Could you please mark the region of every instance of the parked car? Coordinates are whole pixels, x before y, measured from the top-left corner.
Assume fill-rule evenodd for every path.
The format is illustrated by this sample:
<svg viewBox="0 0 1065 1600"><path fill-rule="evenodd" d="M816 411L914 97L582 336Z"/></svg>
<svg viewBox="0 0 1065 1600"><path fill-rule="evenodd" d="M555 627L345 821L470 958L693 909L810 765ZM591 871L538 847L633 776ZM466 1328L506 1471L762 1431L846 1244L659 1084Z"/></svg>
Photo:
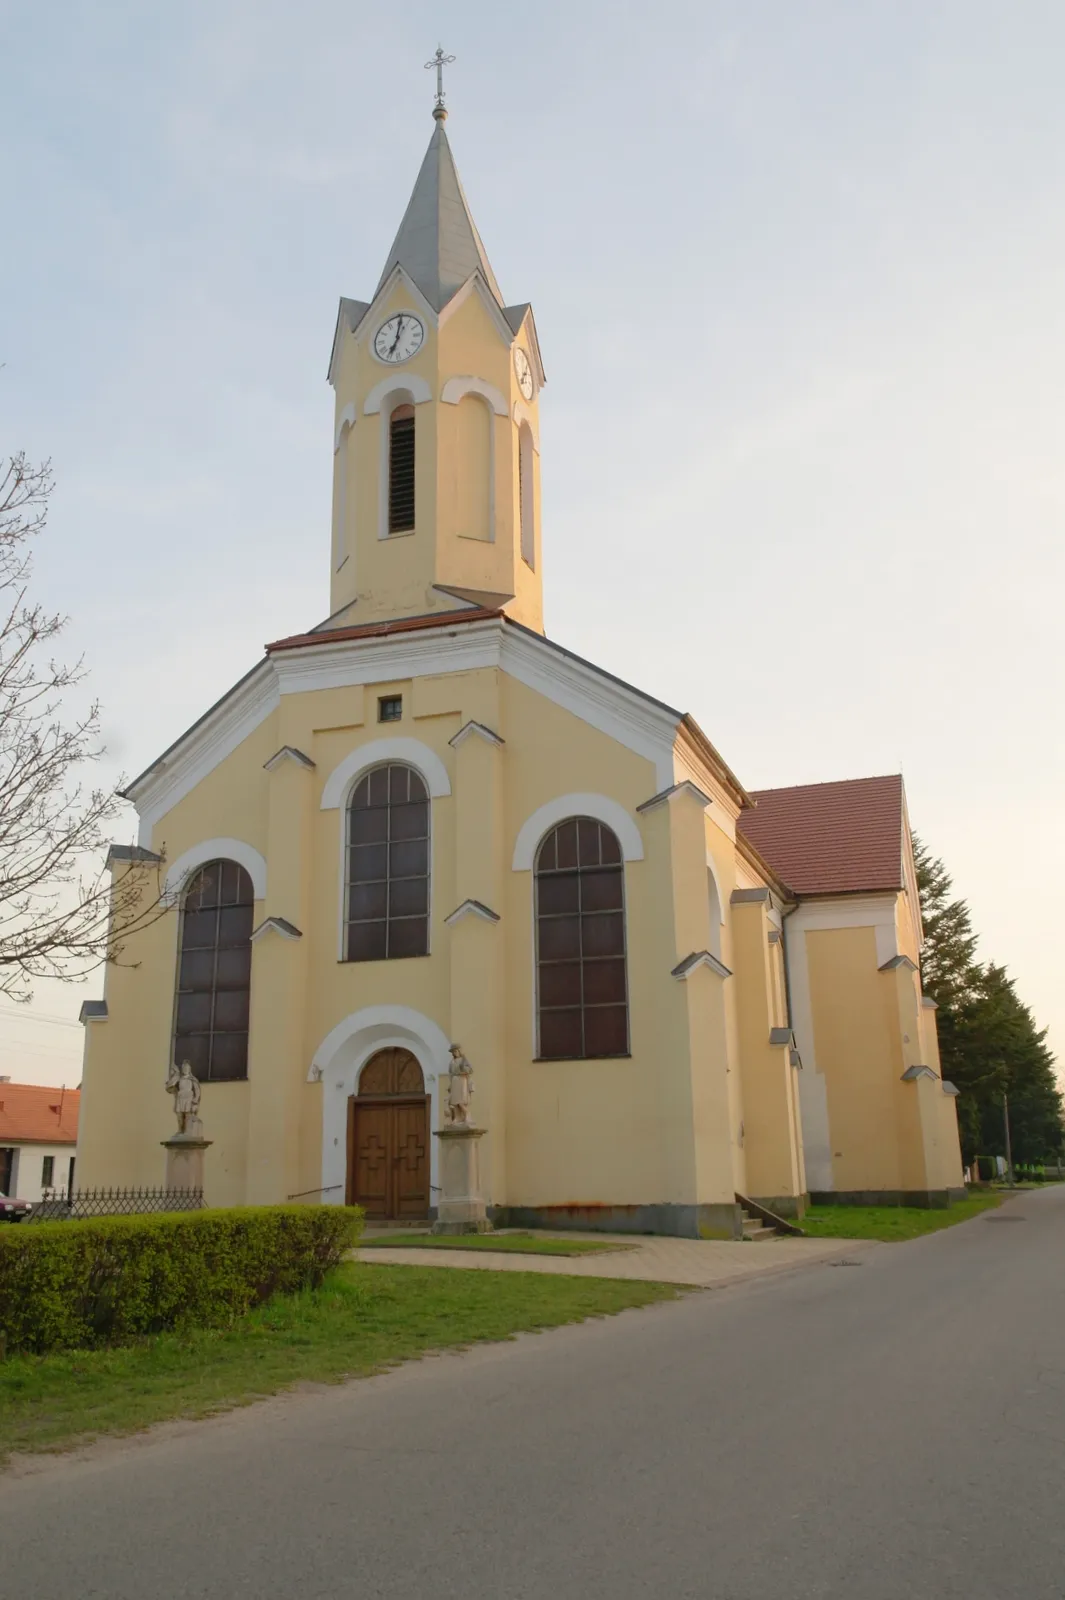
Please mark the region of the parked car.
<svg viewBox="0 0 1065 1600"><path fill-rule="evenodd" d="M0 1222L16 1223L20 1222L30 1214L33 1209L33 1203L0 1194Z"/></svg>

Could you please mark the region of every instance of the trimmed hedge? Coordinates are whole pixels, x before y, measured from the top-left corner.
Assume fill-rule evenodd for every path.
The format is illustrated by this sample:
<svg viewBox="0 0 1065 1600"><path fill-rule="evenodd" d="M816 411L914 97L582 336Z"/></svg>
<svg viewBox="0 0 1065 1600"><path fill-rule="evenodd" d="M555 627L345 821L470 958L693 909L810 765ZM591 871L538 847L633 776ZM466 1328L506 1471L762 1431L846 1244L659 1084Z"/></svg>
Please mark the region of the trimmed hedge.
<svg viewBox="0 0 1065 1600"><path fill-rule="evenodd" d="M326 1206L276 1206L164 1214L0 1227L0 1350L37 1352L118 1343L176 1326L223 1326L275 1294L317 1286L361 1234L363 1215L357 1208Z"/></svg>

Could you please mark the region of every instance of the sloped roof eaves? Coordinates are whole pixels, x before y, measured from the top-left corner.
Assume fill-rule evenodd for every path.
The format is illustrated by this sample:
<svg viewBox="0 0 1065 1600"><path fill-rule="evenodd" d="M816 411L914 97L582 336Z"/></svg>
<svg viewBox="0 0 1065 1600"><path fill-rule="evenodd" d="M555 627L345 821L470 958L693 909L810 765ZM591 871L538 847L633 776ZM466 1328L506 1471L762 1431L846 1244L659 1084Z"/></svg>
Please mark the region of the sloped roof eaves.
<svg viewBox="0 0 1065 1600"><path fill-rule="evenodd" d="M3 1082L0 1086L0 1143L76 1144L80 1090L61 1090L54 1087Z"/></svg>
<svg viewBox="0 0 1065 1600"><path fill-rule="evenodd" d="M198 730L237 693L258 675L263 675L270 670L269 657L264 657L224 692L211 706L174 740L140 773L119 792L122 798L135 802L137 788L147 779Z"/></svg>
<svg viewBox="0 0 1065 1600"><path fill-rule="evenodd" d="M751 797L732 770L723 759L700 726L690 713L684 713L681 719L681 726L702 758L706 761L714 775L741 808L750 807L753 803Z"/></svg>
<svg viewBox="0 0 1065 1600"><path fill-rule="evenodd" d="M903 820L902 780L898 774L753 792L754 809L741 814L738 825L742 833L799 897L896 891L904 887L901 844Z"/></svg>

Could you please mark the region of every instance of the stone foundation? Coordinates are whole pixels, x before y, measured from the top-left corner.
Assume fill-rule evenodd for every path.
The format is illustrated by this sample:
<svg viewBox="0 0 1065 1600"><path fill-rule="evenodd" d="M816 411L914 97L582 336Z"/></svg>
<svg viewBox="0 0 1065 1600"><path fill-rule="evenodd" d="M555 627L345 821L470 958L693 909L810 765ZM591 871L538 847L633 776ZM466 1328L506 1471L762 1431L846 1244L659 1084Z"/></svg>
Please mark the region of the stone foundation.
<svg viewBox="0 0 1065 1600"><path fill-rule="evenodd" d="M508 1206L490 1208L489 1214L496 1227L588 1231L711 1239L737 1240L742 1238L742 1213L737 1203L694 1205L654 1204L625 1206L613 1205L576 1205L536 1207Z"/></svg>

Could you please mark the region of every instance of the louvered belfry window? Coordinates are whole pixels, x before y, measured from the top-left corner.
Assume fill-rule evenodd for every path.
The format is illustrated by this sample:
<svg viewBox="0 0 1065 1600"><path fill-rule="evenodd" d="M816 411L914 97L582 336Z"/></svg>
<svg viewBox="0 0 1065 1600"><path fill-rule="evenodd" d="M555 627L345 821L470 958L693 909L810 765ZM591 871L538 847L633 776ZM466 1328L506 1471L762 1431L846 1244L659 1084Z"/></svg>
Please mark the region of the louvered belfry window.
<svg viewBox="0 0 1065 1600"><path fill-rule="evenodd" d="M176 1065L187 1059L200 1082L247 1078L253 902L253 887L247 871L233 860L216 860L201 868L190 881L183 898L174 1047Z"/></svg>
<svg viewBox="0 0 1065 1600"><path fill-rule="evenodd" d="M413 530L415 526L415 417L413 405L401 405L392 412L390 418L388 500L388 529L390 534Z"/></svg>
<svg viewBox="0 0 1065 1600"><path fill-rule="evenodd" d="M349 961L367 961L428 955L430 806L426 785L418 773L405 765L391 764L371 770L355 787L348 811L348 894L346 954Z"/></svg>
<svg viewBox="0 0 1065 1600"><path fill-rule="evenodd" d="M582 817L566 820L545 837L537 854L535 870L539 1058L576 1059L625 1055L629 1051L623 865L619 841L611 829L596 820Z"/></svg>

